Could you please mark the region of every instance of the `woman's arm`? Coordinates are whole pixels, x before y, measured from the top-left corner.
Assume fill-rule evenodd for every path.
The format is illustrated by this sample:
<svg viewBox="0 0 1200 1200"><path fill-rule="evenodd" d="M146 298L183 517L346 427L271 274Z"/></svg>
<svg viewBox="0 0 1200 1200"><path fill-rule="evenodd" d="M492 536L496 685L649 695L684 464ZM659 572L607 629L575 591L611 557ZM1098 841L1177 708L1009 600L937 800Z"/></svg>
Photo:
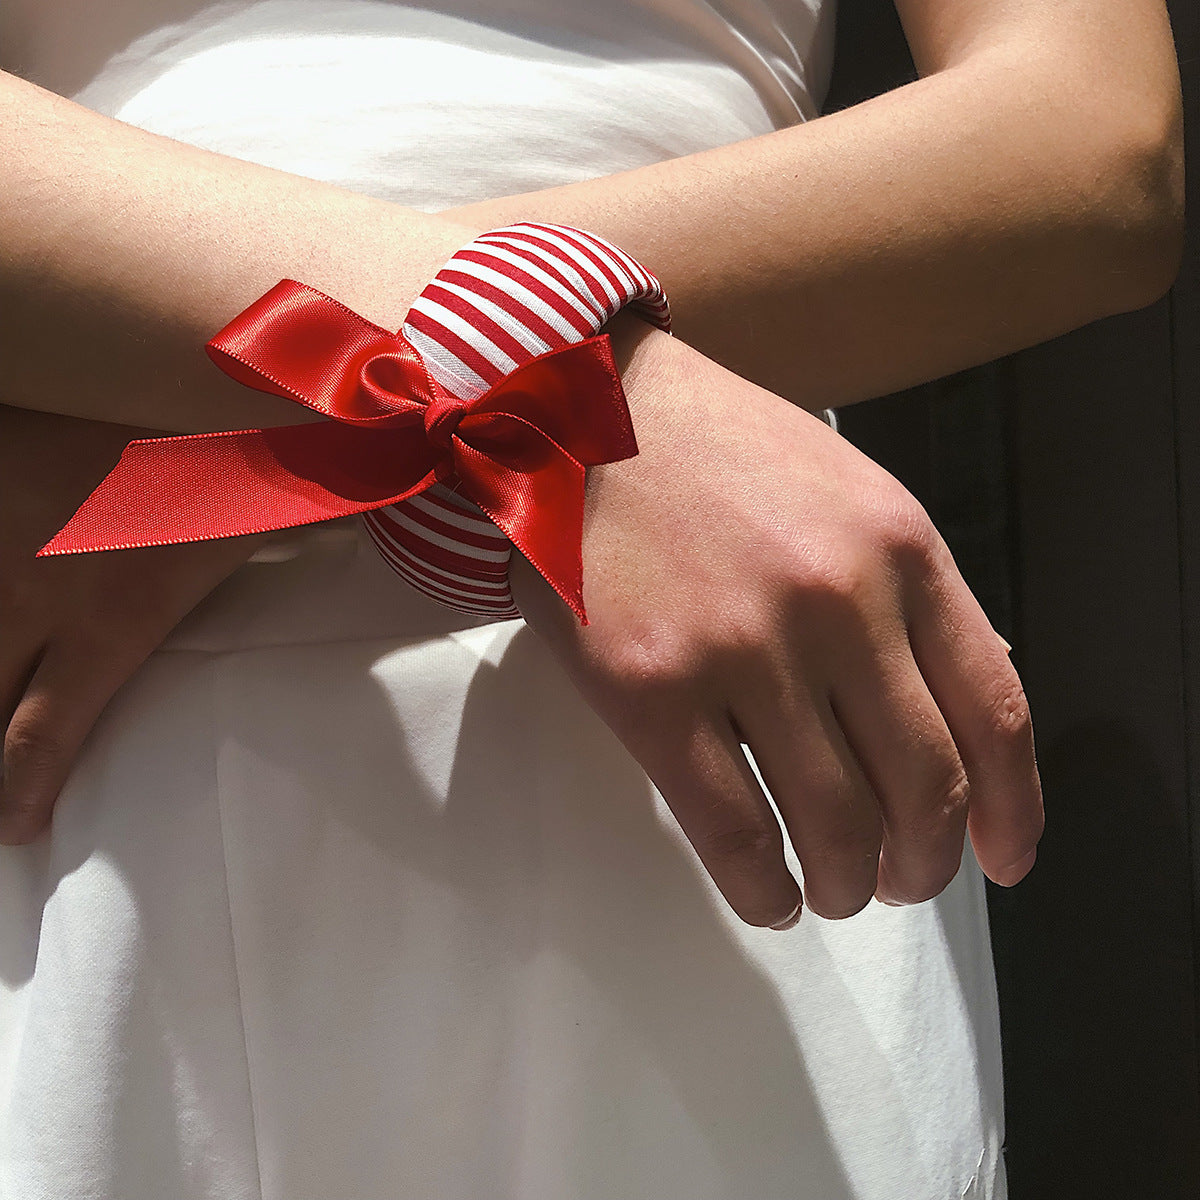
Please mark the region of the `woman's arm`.
<svg viewBox="0 0 1200 1200"><path fill-rule="evenodd" d="M995 881L1011 884L1028 872L1043 820L1028 713L1016 674L927 517L900 486L824 425L631 317L613 325L641 453L590 473L585 539L591 625L581 628L539 578L513 566L521 610L660 788L717 884L743 919L759 925L786 925L800 902L776 816L740 748L749 744L803 864L810 906L831 917L858 911L874 893L902 902L929 898L954 877L968 827L980 862ZM156 138L0 76L0 355L12 404L159 427L189 428L294 419L295 409L224 383L199 350L206 337L282 276L298 276L394 328L427 278L475 230ZM0 722L6 726L0 788L0 841L25 841L42 829L80 741L113 689L190 603L236 564L236 546L158 548L96 558L76 571L29 555L38 523L22 513L21 500L51 500L44 524L85 479L64 480L63 435L25 419L26 445L1 443L0 528L12 523L0 550ZM55 470L37 469L35 445Z"/></svg>
<svg viewBox="0 0 1200 1200"><path fill-rule="evenodd" d="M412 298L451 252L481 228L517 217L542 216L604 231L659 270L671 294L680 335L737 372L810 407L855 401L996 356L1107 314L1149 302L1169 285L1178 257L1182 182L1178 82L1162 0L899 0L922 80L808 125L606 178L458 210L449 221L182 145L100 116L10 76L0 75L0 359L6 364L6 403L178 430L296 420L295 407L220 379L199 349L214 330L282 276L301 277L386 325L398 327Z"/></svg>
<svg viewBox="0 0 1200 1200"><path fill-rule="evenodd" d="M994 358L1107 315L1145 305L1166 291L1177 268L1182 236L1182 129L1178 78L1167 15L1162 0L896 0L922 79L876 99L802 126L608 177L457 209L450 216L485 225L532 216L596 229L655 266L671 296L678 335L735 372L811 408L858 401Z"/></svg>
<svg viewBox="0 0 1200 1200"><path fill-rule="evenodd" d="M327 292L384 327L399 328L413 299L453 252L481 230L469 222L431 216L303 178L195 148L112 120L14 77L0 73L0 337L4 404L161 429L192 430L292 423L305 418L297 405L237 385L214 368L202 350L207 339L281 278L294 277Z"/></svg>

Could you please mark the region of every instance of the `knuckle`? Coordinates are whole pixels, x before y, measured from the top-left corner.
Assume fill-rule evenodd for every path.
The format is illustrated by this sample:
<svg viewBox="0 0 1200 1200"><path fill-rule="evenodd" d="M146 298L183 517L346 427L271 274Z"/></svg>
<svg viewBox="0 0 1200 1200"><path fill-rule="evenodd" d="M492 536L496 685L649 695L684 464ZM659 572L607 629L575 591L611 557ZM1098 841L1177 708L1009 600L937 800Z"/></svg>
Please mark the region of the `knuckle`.
<svg viewBox="0 0 1200 1200"><path fill-rule="evenodd" d="M926 550L936 544L938 536L932 521L925 509L912 493L893 477L887 476L872 490L871 505L872 520L870 525L875 535L888 541L894 549Z"/></svg>
<svg viewBox="0 0 1200 1200"><path fill-rule="evenodd" d="M778 830L769 828L765 825L745 824L717 828L704 835L703 858L719 863L726 869L748 878L758 875L782 857L782 839Z"/></svg>
<svg viewBox="0 0 1200 1200"><path fill-rule="evenodd" d="M898 506L894 530L894 548L923 564L932 561L942 546L941 536L923 506L912 497L907 495L906 502Z"/></svg>
<svg viewBox="0 0 1200 1200"><path fill-rule="evenodd" d="M805 563L791 575L792 590L810 607L839 619L857 620L860 614L868 609L870 596L874 589L878 567L874 548L867 544L855 547L843 546L831 551L823 558Z"/></svg>
<svg viewBox="0 0 1200 1200"><path fill-rule="evenodd" d="M957 759L945 769L944 783L934 791L937 801L936 817L940 822L965 820L967 810L969 806L971 791L969 779L961 761Z"/></svg>
<svg viewBox="0 0 1200 1200"><path fill-rule="evenodd" d="M4 767L0 790L0 844L16 845L31 841L38 836L49 820L65 764L70 757L70 747L58 731L42 719L22 720L18 718L11 723L4 740Z"/></svg>
<svg viewBox="0 0 1200 1200"><path fill-rule="evenodd" d="M789 583L800 598L826 607L832 615L855 617L868 610L872 597L912 560L918 564L930 564L940 555L941 538L924 508L898 481L881 470L863 482L856 499L854 527L850 536L820 546L810 541L780 547L779 561L791 561Z"/></svg>
<svg viewBox="0 0 1200 1200"><path fill-rule="evenodd" d="M781 904L779 897L790 884L784 863L782 838L778 829L750 822L711 829L693 843L708 872L740 919L750 925L764 927L776 925L788 916L789 903Z"/></svg>
<svg viewBox="0 0 1200 1200"><path fill-rule="evenodd" d="M955 756L941 764L918 805L890 824L889 844L894 846L889 873L889 891L898 901L908 904L922 903L939 895L956 876L960 865L971 792L970 782L961 761Z"/></svg>
<svg viewBox="0 0 1200 1200"><path fill-rule="evenodd" d="M795 557L796 567L792 577L793 588L804 598L823 606L833 616L856 619L875 608L879 589L894 586L901 574L910 574L920 578L930 578L943 562L947 552L936 528L918 501L893 480L876 489L876 495L865 503L857 527L856 536L826 549L819 558L811 546Z"/></svg>
<svg viewBox="0 0 1200 1200"><path fill-rule="evenodd" d="M921 798L922 802L896 820L892 829L893 839L923 860L925 871L950 838L960 838L966 827L967 809L971 802L971 785L960 765L956 774L949 774L945 782L932 786Z"/></svg>
<svg viewBox="0 0 1200 1200"><path fill-rule="evenodd" d="M868 533L898 571L919 580L930 580L954 564L943 539L928 513L917 499L898 483L885 491L876 505L874 523L867 526Z"/></svg>
<svg viewBox="0 0 1200 1200"><path fill-rule="evenodd" d="M609 688L631 698L653 699L686 687L692 676L690 656L677 631L664 624L629 631L618 641L606 647L603 665L603 675Z"/></svg>
<svg viewBox="0 0 1200 1200"><path fill-rule="evenodd" d="M910 794L903 806L896 804L889 821L890 836L916 853L928 855L953 832L962 829L965 824L971 796L971 786L963 764L956 753L940 757L932 764L924 782Z"/></svg>
<svg viewBox="0 0 1200 1200"><path fill-rule="evenodd" d="M1020 682L1014 679L1002 686L992 704L989 719L991 733L1000 744L1016 751L1022 751L1032 747L1032 721L1028 701Z"/></svg>

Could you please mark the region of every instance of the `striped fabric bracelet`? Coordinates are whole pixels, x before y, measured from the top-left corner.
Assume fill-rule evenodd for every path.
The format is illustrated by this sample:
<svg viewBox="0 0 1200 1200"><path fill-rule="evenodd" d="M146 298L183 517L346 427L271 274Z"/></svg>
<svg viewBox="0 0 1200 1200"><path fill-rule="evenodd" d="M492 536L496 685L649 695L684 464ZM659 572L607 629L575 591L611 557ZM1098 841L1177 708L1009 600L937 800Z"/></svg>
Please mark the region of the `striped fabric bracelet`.
<svg viewBox="0 0 1200 1200"><path fill-rule="evenodd" d="M531 358L590 338L628 304L651 324L669 332L669 307L661 284L650 271L610 242L594 234L565 226L524 222L486 232L455 253L415 301L400 332L421 355L433 380L458 400L474 400ZM460 612L500 620L519 616L507 581L512 544L480 508L440 483L404 501L364 513L363 521L381 555L403 579L426 595Z"/></svg>

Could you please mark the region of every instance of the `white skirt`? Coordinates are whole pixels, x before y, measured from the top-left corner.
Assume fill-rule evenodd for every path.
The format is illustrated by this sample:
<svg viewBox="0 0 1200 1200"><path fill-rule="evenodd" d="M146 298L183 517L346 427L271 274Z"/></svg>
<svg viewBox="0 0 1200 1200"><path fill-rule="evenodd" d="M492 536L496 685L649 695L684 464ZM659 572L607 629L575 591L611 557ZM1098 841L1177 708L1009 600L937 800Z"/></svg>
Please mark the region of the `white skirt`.
<svg viewBox="0 0 1200 1200"><path fill-rule="evenodd" d="M476 628L409 591L378 558L354 522L303 531L288 549L249 563L203 605L125 687L105 714L56 810L51 836L30 847L0 849L0 1194L7 1200L944 1200L1003 1197L1001 1076L996 1008L981 877L972 859L939 900L904 910L876 905L839 924L807 914L789 933L746 928L729 913L649 782L520 622Z"/></svg>

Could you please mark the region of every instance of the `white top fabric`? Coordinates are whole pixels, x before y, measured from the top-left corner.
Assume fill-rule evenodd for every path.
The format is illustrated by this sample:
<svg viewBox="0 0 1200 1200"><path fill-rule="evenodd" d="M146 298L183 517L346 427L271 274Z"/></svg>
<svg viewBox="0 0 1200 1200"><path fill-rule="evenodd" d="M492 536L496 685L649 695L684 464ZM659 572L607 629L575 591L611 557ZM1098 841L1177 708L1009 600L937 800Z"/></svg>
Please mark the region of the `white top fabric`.
<svg viewBox="0 0 1200 1200"><path fill-rule="evenodd" d="M827 924L809 913L787 934L747 928L729 914L652 787L519 621L477 628L404 587L351 522L306 531L248 564L197 610L121 692L100 723L58 807L51 834L32 847L0 849L0 1197L6 1200L987 1200L1004 1195L998 1029L981 878L971 859L938 901ZM109 113L188 141L428 208L614 171L760 133L812 114L829 65L831 12L813 0L429 0L437 9L360 0L272 0L204 5L197 0L10 0L0 12L3 65Z"/></svg>

